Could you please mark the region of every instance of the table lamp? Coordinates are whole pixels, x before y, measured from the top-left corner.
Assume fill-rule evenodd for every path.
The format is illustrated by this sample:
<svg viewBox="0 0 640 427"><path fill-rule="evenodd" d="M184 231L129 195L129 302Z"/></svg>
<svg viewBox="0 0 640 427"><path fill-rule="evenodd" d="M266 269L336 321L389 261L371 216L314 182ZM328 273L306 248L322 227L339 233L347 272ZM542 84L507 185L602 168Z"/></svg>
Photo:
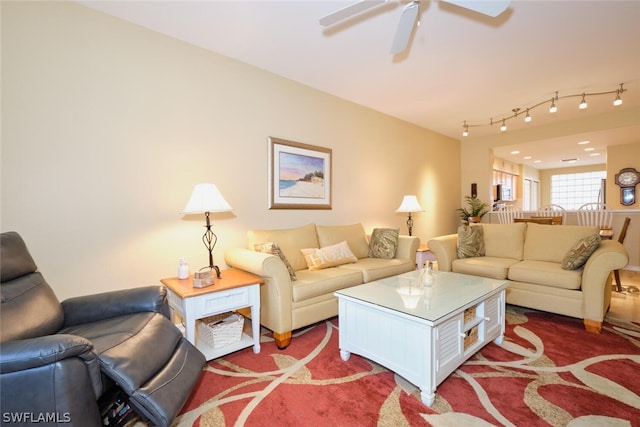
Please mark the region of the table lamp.
<svg viewBox="0 0 640 427"><path fill-rule="evenodd" d="M204 213L206 221L206 231L203 236L202 240L208 251L209 257L209 268L216 271L217 278L221 278L220 270L218 266L214 265L213 260L212 251L217 241L217 237L212 231L209 216L211 212L227 212L233 209L224 198L214 184L196 184L194 189L186 206L181 213L185 215L194 214L199 214Z"/></svg>
<svg viewBox="0 0 640 427"><path fill-rule="evenodd" d="M412 229L413 225L412 212L423 212L424 210L420 205L415 195L405 195L402 202L400 206L395 212L402 213L408 213L408 218L407 223L409 236L413 235L412 234Z"/></svg>

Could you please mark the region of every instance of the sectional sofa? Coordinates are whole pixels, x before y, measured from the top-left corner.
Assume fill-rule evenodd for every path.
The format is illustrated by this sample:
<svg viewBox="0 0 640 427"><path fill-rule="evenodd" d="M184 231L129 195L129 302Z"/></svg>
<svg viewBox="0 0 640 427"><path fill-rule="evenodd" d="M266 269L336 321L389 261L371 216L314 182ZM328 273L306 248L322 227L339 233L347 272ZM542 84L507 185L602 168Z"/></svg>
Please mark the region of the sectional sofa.
<svg viewBox="0 0 640 427"><path fill-rule="evenodd" d="M482 241L477 243L484 246L483 254L473 254L473 249L465 248L461 244L470 228L460 229L458 234L440 236L429 240L428 247L437 257L439 270L510 280L510 285L506 291L506 303L541 310L583 319L585 328L592 332L599 332L610 302L611 292L611 271L627 266L628 256L622 244L612 240L600 240L597 227L566 225L544 225L533 223L514 223L510 224L480 224L473 227L482 227ZM589 255L586 242L592 242L594 251Z"/></svg>
<svg viewBox="0 0 640 427"><path fill-rule="evenodd" d="M420 243L419 238L395 234L395 239L388 237L391 229L374 230L370 239L362 224L339 226L326 226L310 224L298 228L275 230L252 230L247 233L247 248L233 248L225 251L225 261L230 267L237 268L261 277L264 281L261 291L261 324L272 331L278 348L285 348L290 344L292 331L337 315L338 311L337 298L332 294L337 290L409 271L415 268L416 252ZM375 243L395 240L396 248L381 248ZM383 236L383 239L374 238L374 234Z"/></svg>

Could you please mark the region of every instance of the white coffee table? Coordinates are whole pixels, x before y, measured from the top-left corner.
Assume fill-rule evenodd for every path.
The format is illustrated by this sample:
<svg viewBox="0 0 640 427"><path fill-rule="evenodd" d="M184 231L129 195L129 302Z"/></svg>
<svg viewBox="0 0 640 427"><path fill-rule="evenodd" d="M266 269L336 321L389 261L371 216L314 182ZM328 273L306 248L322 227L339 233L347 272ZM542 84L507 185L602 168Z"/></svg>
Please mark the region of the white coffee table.
<svg viewBox="0 0 640 427"><path fill-rule="evenodd" d="M508 281L485 278L448 272L435 271L435 284L428 288L419 286L419 270L410 272L342 290L335 293L339 301L339 342L341 358L346 362L352 353L361 355L386 367L420 388L422 401L429 407L434 403L436 387L466 360L493 339L498 344L502 342L504 331L505 293Z"/></svg>

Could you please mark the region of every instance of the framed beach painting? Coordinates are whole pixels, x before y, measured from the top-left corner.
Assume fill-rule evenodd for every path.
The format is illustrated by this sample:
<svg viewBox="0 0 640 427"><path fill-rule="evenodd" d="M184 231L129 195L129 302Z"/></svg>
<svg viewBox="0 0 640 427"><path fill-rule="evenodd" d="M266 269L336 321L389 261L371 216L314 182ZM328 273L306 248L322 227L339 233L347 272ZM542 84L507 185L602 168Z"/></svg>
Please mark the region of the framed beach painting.
<svg viewBox="0 0 640 427"><path fill-rule="evenodd" d="M269 186L270 200L269 209L331 209L331 174L332 150L325 148L281 139L269 136Z"/></svg>

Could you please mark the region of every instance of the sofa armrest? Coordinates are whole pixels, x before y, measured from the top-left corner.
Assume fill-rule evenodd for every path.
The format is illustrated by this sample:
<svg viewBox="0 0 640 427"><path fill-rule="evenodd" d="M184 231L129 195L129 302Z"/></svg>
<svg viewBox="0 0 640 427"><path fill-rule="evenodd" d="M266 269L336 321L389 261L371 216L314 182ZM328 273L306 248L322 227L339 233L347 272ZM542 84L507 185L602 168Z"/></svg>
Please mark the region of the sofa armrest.
<svg viewBox="0 0 640 427"><path fill-rule="evenodd" d="M611 240L603 240L598 248L589 258L585 264L583 271L581 288L584 294L584 318L590 320L602 322L605 314L610 302L610 277L613 270L621 269L627 265L628 261L628 255L623 245L617 241Z"/></svg>
<svg viewBox="0 0 640 427"><path fill-rule="evenodd" d="M448 235L436 237L429 240L428 245L430 251L433 252L436 257L438 264L438 270L443 271L452 271L452 261L457 259L457 234L450 234Z"/></svg>
<svg viewBox="0 0 640 427"><path fill-rule="evenodd" d="M239 269L261 277L265 283L261 286L261 313L260 320L261 324L276 333L284 333L292 330L292 283L287 269L284 263L278 256L254 251L243 248L233 248L226 251L224 256L226 264L231 267Z"/></svg>
<svg viewBox="0 0 640 427"><path fill-rule="evenodd" d="M400 235L398 239L398 244L395 257L397 259L410 259L415 260L417 251L420 245L420 241L418 237L405 235Z"/></svg>
<svg viewBox="0 0 640 427"><path fill-rule="evenodd" d="M62 302L64 313L64 327L87 323L128 314L143 312L159 312L169 319L170 313L167 298L167 290L161 286L142 287L71 298Z"/></svg>

